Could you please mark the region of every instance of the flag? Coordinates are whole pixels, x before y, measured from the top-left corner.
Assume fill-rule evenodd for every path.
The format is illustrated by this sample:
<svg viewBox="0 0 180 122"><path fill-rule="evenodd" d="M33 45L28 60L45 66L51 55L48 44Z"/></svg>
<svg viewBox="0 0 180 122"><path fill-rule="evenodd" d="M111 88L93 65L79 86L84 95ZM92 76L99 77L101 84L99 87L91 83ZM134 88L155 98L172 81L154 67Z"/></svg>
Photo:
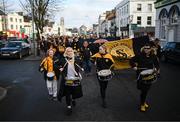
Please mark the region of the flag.
<svg viewBox="0 0 180 122"><path fill-rule="evenodd" d="M125 39L119 40L108 42L107 42L103 45L107 48L107 52L111 54L115 62L114 65L114 69L117 70L131 68L130 63L129 65L129 60L136 55L138 55L140 53L140 49L147 43L149 42L149 38L146 36L137 38L129 39Z"/></svg>

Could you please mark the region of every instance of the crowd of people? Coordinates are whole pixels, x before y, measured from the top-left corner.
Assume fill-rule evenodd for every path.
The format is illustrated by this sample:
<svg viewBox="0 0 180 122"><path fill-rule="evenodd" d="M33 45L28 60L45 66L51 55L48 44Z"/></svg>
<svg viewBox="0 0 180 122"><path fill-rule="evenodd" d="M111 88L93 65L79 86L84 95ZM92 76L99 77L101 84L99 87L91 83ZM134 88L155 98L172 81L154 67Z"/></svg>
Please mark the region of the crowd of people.
<svg viewBox="0 0 180 122"><path fill-rule="evenodd" d="M83 96L82 86L81 82L82 78L81 71L84 71L86 78L91 74L91 70L92 64L96 64L96 76L99 83L100 92L102 101L102 107L105 108L107 107L106 96L106 90L108 85L108 81L114 76L111 70L113 66L114 62L113 57L107 51L106 47L101 44L90 43L86 40L76 37L58 37L54 38L47 38L46 40L42 37L41 45L41 49L44 51L45 57L40 64L39 71L44 73L44 79L46 82L49 98L53 100L57 100L61 102L62 98L66 97L67 115L72 115L72 106L76 106L76 99ZM136 69L137 87L141 92L140 95L140 111L145 112L149 106L146 100L147 95L152 83L150 82L154 81L157 75L160 76L160 69L159 65L160 51L159 40L157 39L152 43L148 43L144 45L141 49L141 53L135 56L130 60L130 64L135 71ZM145 75L151 75L147 77L150 79L144 80ZM58 82L60 78L60 85L58 90L57 82ZM144 70L147 70L144 75Z"/></svg>

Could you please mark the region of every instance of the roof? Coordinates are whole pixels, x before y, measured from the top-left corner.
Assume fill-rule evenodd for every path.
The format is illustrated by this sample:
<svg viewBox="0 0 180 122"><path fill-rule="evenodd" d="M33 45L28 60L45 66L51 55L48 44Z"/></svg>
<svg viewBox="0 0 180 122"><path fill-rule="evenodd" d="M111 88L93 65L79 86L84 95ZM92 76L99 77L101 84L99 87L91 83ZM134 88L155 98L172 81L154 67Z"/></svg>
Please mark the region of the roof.
<svg viewBox="0 0 180 122"><path fill-rule="evenodd" d="M0 11L0 15L5 15L5 14L1 9Z"/></svg>

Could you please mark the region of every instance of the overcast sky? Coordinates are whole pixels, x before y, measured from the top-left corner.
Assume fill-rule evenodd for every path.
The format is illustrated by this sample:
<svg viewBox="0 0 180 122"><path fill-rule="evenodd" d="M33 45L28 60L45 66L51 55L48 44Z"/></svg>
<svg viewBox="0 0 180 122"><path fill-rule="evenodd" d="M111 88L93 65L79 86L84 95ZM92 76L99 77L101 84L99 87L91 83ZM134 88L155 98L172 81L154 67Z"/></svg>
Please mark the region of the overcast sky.
<svg viewBox="0 0 180 122"><path fill-rule="evenodd" d="M84 24L84 25L89 26L90 26L93 24L98 22L98 18L99 14L100 14L108 10L110 10L114 8L118 3L122 1L123 0L65 0L63 6L63 11L57 13L55 19L56 21L60 21L60 17L64 17L65 21L65 26L68 27L79 27ZM8 0L15 4L14 7L17 9L19 9L19 0ZM15 2L16 1L18 2Z"/></svg>

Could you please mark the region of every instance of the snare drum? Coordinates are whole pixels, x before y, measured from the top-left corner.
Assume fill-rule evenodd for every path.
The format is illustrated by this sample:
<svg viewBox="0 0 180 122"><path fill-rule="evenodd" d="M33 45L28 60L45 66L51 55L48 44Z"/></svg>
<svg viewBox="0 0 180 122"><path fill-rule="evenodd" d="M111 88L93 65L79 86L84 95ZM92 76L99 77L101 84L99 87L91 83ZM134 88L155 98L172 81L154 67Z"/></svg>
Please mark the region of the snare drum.
<svg viewBox="0 0 180 122"><path fill-rule="evenodd" d="M106 69L102 70L101 69L98 73L97 71L98 78L99 80L104 81L110 81L108 80L112 79L112 73L110 69Z"/></svg>
<svg viewBox="0 0 180 122"><path fill-rule="evenodd" d="M80 85L80 78L78 77L73 77L67 78L66 76L65 81L66 79L65 85L70 86L75 86Z"/></svg>
<svg viewBox="0 0 180 122"><path fill-rule="evenodd" d="M47 80L49 81L53 81L54 80L54 76L55 76L54 72L48 72L47 75Z"/></svg>
<svg viewBox="0 0 180 122"><path fill-rule="evenodd" d="M147 84L151 84L155 82L156 82L157 78L156 72L152 69L147 69L149 70L144 70L141 72L140 73L139 79L142 83Z"/></svg>

